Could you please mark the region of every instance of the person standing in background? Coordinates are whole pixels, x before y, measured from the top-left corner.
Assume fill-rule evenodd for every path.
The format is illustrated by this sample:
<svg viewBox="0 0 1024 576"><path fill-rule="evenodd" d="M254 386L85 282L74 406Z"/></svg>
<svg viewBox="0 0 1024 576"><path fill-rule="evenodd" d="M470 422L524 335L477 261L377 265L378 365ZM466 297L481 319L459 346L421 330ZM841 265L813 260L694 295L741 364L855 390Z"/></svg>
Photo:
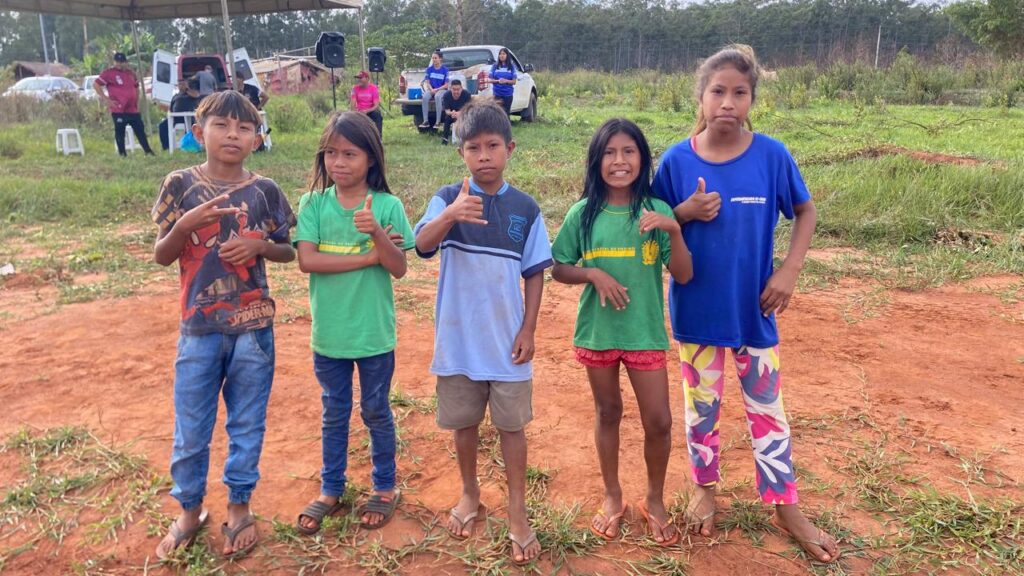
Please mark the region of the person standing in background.
<svg viewBox="0 0 1024 576"><path fill-rule="evenodd" d="M101 73L94 82L93 87L99 98L108 108L112 116L115 130L115 138L118 154L122 157L126 156L125 143L125 130L130 125L139 143L147 155L155 155L149 145L145 130L138 107L138 92L139 82L136 75L129 67L125 54L118 52L113 55L114 65Z"/></svg>

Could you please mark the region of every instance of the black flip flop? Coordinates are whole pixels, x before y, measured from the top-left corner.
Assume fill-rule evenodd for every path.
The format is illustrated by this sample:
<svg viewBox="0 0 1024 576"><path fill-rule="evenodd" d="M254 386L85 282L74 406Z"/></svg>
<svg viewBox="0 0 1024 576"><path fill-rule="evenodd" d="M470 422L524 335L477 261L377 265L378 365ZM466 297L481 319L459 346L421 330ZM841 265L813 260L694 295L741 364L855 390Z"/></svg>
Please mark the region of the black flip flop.
<svg viewBox="0 0 1024 576"><path fill-rule="evenodd" d="M331 505L318 500L311 502L299 516L295 525L298 532L304 535L315 535L321 528L324 517L332 516L345 508L345 505L340 498L335 504ZM304 516L316 522L316 528L307 528L300 522Z"/></svg>
<svg viewBox="0 0 1024 576"><path fill-rule="evenodd" d="M177 519L173 522L170 529L170 533L174 538L174 545L168 554L161 556L158 549L157 556L159 560L163 561L167 560L174 551L182 547L187 547L193 544L200 531L206 524L209 518L208 510L203 509L200 515L198 524L190 530L183 530L178 527Z"/></svg>
<svg viewBox="0 0 1024 576"><path fill-rule="evenodd" d="M359 508L358 513L360 518L367 513L378 513L383 515L383 519L376 523L372 523L360 522L360 526L365 529L377 529L386 525L391 519L401 500L401 492L396 489L393 498L384 497L374 493L365 504Z"/></svg>
<svg viewBox="0 0 1024 576"><path fill-rule="evenodd" d="M221 531L233 548L235 540L240 533L251 526L255 525L256 521L253 515L249 513L241 522L238 526L233 529L229 527L227 522L222 524ZM253 550L259 542L258 536L251 544L241 549L225 555L226 559L237 559L245 556Z"/></svg>

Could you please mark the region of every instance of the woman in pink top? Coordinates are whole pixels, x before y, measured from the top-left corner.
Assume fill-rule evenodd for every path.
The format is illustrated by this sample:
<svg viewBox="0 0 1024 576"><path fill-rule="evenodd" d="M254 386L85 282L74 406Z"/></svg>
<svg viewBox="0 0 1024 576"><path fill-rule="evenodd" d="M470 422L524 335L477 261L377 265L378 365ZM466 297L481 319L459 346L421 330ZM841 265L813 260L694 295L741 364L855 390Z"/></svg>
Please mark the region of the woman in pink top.
<svg viewBox="0 0 1024 576"><path fill-rule="evenodd" d="M380 97L378 87L370 82L370 73L364 70L356 74L357 83L353 88L350 97L353 109L357 111L365 114L373 121L381 135L383 119L380 109Z"/></svg>

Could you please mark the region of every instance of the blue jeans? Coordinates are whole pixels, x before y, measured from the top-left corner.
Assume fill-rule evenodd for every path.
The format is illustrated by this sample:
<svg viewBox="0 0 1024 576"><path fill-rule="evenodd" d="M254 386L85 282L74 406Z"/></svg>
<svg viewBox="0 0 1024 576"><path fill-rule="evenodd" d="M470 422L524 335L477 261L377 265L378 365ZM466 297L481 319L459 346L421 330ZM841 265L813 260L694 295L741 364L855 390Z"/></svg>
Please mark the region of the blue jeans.
<svg viewBox="0 0 1024 576"><path fill-rule="evenodd" d="M171 493L186 511L201 506L205 494L209 462L209 446L216 421L219 394L223 393L227 416L225 427L229 438L228 456L224 467L223 482L229 489L229 502L235 504L248 503L259 477L258 465L264 438L267 406L273 380L275 351L273 327L235 335L218 333L196 336L183 334L179 337L174 386L175 424L171 469L174 486Z"/></svg>
<svg viewBox="0 0 1024 576"><path fill-rule="evenodd" d="M323 460L321 493L326 496L339 497L345 492L350 419L353 405L353 368L358 365L361 394L360 405L361 417L370 433L373 488L380 491L387 491L395 488L396 464L396 436L393 416L389 402L390 388L395 365L394 351L359 359L335 359L314 353L314 371L322 389L322 454Z"/></svg>

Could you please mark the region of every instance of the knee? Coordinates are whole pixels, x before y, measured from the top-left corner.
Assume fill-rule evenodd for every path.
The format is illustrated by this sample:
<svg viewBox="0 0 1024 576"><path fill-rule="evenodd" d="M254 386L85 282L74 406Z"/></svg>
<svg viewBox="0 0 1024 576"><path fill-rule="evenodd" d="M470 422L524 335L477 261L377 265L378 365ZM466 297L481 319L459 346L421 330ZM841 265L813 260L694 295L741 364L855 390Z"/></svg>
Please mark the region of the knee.
<svg viewBox="0 0 1024 576"><path fill-rule="evenodd" d="M385 405L381 406L366 405L361 407L360 414L365 425L369 428L376 428L380 426L390 425L393 421L393 416L389 406Z"/></svg>
<svg viewBox="0 0 1024 576"><path fill-rule="evenodd" d="M598 405L596 409L597 422L599 426L603 427L614 426L618 426L621 422L623 411L623 407L621 403L608 403Z"/></svg>
<svg viewBox="0 0 1024 576"><path fill-rule="evenodd" d="M659 414L646 420L643 425L646 436L653 438L670 438L671 434L672 423L671 414L668 413L664 415Z"/></svg>

